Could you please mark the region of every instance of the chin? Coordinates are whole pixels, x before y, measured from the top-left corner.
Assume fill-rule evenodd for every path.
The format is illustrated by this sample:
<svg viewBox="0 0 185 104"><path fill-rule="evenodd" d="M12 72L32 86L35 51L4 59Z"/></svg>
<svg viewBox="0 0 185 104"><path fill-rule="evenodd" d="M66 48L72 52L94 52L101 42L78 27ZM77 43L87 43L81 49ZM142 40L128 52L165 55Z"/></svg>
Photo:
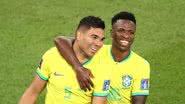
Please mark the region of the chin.
<svg viewBox="0 0 185 104"><path fill-rule="evenodd" d="M120 49L119 47L120 51L126 51L130 48L124 47L120 47Z"/></svg>
<svg viewBox="0 0 185 104"><path fill-rule="evenodd" d="M90 58L96 54L90 53L86 55Z"/></svg>

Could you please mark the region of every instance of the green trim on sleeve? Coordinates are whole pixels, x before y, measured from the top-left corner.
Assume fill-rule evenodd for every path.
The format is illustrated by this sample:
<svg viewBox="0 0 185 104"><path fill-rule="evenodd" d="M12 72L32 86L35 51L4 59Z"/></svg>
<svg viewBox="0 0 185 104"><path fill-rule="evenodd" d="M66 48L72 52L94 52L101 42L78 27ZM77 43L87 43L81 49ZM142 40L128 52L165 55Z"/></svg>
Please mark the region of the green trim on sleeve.
<svg viewBox="0 0 185 104"><path fill-rule="evenodd" d="M148 96L150 94L147 92L135 92L137 93L132 93L132 96L143 96L141 95L145 96Z"/></svg>
<svg viewBox="0 0 185 104"><path fill-rule="evenodd" d="M46 81L47 80L49 79L45 77L44 77L39 71L38 69L36 72L36 73L41 79Z"/></svg>
<svg viewBox="0 0 185 104"><path fill-rule="evenodd" d="M93 96L97 96L104 97L108 96L108 93L93 93Z"/></svg>

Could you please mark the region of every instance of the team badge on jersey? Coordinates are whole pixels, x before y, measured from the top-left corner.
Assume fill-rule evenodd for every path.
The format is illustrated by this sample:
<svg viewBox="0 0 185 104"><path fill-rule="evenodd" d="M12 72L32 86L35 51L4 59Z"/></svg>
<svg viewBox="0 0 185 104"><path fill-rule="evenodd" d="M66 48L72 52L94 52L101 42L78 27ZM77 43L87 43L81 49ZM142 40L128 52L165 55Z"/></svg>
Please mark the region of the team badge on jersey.
<svg viewBox="0 0 185 104"><path fill-rule="evenodd" d="M142 79L141 82L141 90L148 90L149 88L149 79Z"/></svg>
<svg viewBox="0 0 185 104"><path fill-rule="evenodd" d="M110 80L104 80L103 89L105 91L109 90L110 84Z"/></svg>
<svg viewBox="0 0 185 104"><path fill-rule="evenodd" d="M122 78L122 82L123 88L129 88L131 86L132 82L132 77L128 75L124 75Z"/></svg>

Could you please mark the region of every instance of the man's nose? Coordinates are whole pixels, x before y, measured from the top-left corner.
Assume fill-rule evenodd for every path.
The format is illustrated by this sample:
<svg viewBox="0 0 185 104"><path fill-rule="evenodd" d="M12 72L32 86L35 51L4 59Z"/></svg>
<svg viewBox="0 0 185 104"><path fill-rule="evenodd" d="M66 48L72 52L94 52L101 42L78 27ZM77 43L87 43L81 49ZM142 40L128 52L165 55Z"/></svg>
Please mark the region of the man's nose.
<svg viewBox="0 0 185 104"><path fill-rule="evenodd" d="M129 38L130 34L130 32L129 31L125 31L122 35L122 37L127 38Z"/></svg>

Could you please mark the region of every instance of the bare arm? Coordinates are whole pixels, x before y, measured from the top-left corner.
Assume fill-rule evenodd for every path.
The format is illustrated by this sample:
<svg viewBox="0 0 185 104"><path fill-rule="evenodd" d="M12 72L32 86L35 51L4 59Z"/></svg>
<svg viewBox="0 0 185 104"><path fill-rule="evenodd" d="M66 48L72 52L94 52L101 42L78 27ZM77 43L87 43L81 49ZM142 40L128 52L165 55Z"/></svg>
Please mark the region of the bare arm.
<svg viewBox="0 0 185 104"><path fill-rule="evenodd" d="M29 87L24 93L19 102L19 104L35 104L37 100L38 97L43 89L44 89L47 82L47 81L42 80L39 76L36 75L34 78L33 82L32 83Z"/></svg>
<svg viewBox="0 0 185 104"><path fill-rule="evenodd" d="M72 41L74 41L74 38L72 38L70 39L63 36L59 36L61 37L57 37L55 40L56 47L57 47L60 53L69 64L72 65L73 68L76 73L76 76L79 84L82 90L83 89L85 92L87 89L91 90L91 86L92 87L94 86L91 80L90 81L90 76L94 77L93 76L89 69L84 68L77 58L72 48Z"/></svg>
<svg viewBox="0 0 185 104"><path fill-rule="evenodd" d="M102 97L94 96L92 99L92 104L106 104L107 98L108 97Z"/></svg>
<svg viewBox="0 0 185 104"><path fill-rule="evenodd" d="M148 96L132 96L132 104L145 104L147 97Z"/></svg>

